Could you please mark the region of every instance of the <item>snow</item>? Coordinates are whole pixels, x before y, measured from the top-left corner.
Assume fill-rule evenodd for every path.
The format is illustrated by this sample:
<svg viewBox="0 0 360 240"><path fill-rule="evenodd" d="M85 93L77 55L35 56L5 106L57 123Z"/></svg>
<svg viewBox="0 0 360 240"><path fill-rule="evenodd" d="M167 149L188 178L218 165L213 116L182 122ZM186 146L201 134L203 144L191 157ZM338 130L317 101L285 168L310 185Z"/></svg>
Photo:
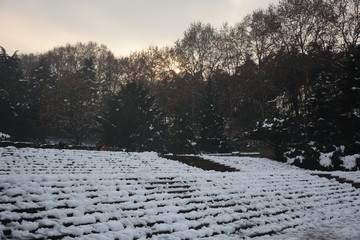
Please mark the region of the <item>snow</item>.
<svg viewBox="0 0 360 240"><path fill-rule="evenodd" d="M267 122L272 120L265 119L262 124L263 124L262 127L262 128L266 128L270 130L272 129L275 123L277 124L282 123L286 120L283 119L279 119L275 118L271 121L274 121L269 123L270 122Z"/></svg>
<svg viewBox="0 0 360 240"><path fill-rule="evenodd" d="M320 152L319 162L321 166L327 167L331 167L332 166L332 162L331 157L333 156L333 152L328 153L324 153Z"/></svg>
<svg viewBox="0 0 360 240"><path fill-rule="evenodd" d="M124 228L121 222L113 221L108 221L106 224L112 232L113 231L119 231L124 230Z"/></svg>
<svg viewBox="0 0 360 240"><path fill-rule="evenodd" d="M356 159L360 159L360 154L353 154L355 155L350 155L339 158L342 160L343 163L342 166L343 167L346 169L354 169L352 168L356 167Z"/></svg>
<svg viewBox="0 0 360 240"><path fill-rule="evenodd" d="M340 177L347 180L351 181L355 183L359 183L360 181L360 171L345 172L339 171L333 171L335 172L331 172L331 176L335 176Z"/></svg>
<svg viewBox="0 0 360 240"><path fill-rule="evenodd" d="M342 167L347 170L352 170L356 168L356 163L357 159L360 159L360 154L353 154L355 155L340 156L341 166ZM333 157L335 152L331 152L325 153L319 151L319 162L320 165L326 168L330 168L333 167L332 161L332 157ZM285 154L287 161L287 163L292 164L297 160L301 163L301 162L305 160L305 156L299 155L293 157L289 157L289 155L293 154L296 150L294 147L287 152ZM343 154L346 146L341 146L336 149L341 151ZM314 147L311 147L315 150L313 151L318 151L313 145L315 143L311 142L307 144ZM304 151L301 151L302 154L304 154Z"/></svg>
<svg viewBox="0 0 360 240"><path fill-rule="evenodd" d="M85 239L234 239L244 238L267 239L360 239L360 190L349 183L340 183L334 179L328 179L314 175L314 171L307 171L285 163L275 162L265 158L236 156L205 155L201 157L236 168L238 172L227 173L212 171L206 171L177 162L165 159L152 152L136 153L73 150L39 149L6 147L0 149L0 237L16 239L58 237ZM336 171L329 174L360 183L360 172L346 172Z"/></svg>
<svg viewBox="0 0 360 240"><path fill-rule="evenodd" d="M6 140L10 138L10 135L0 132L0 140Z"/></svg>

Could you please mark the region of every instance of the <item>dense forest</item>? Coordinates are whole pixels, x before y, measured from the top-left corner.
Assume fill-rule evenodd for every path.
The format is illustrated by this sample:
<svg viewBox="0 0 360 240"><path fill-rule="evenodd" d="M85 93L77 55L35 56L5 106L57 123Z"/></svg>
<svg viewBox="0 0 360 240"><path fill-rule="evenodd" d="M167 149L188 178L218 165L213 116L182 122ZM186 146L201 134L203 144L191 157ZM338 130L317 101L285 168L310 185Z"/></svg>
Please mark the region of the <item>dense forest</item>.
<svg viewBox="0 0 360 240"><path fill-rule="evenodd" d="M360 13L359 0L282 0L277 4L253 12L234 25L225 24L219 28L200 22L193 23L172 46L163 47L151 46L145 50L134 52L127 56L116 57L107 47L93 42L72 44L57 47L45 53L37 54L8 54L3 47L0 54L0 132L9 134L13 140L39 142L56 141L63 139L72 144L104 144L134 151L151 151L180 153L240 151L264 144L275 147L280 161L290 160L298 165L314 169L319 168L319 162L324 154L330 154L333 169L341 169L341 157L356 156L360 151ZM356 166L360 167L359 155Z"/></svg>

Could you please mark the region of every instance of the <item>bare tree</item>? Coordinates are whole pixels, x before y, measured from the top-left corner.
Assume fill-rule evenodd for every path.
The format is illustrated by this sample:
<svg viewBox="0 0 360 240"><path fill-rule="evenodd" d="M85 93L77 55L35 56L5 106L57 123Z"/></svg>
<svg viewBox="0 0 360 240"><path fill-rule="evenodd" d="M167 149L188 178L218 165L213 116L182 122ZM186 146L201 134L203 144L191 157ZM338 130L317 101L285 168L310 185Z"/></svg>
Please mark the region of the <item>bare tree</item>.
<svg viewBox="0 0 360 240"><path fill-rule="evenodd" d="M277 45L277 34L280 27L280 23L277 15L273 6L270 6L266 11L262 10L257 10L253 12L251 16L247 16L244 20L248 25L250 40L251 47L256 59L259 66L261 67L262 61L273 52L274 52Z"/></svg>
<svg viewBox="0 0 360 240"><path fill-rule="evenodd" d="M281 20L281 29L279 33L283 46L290 52L294 49L298 49L302 53L306 53L306 48L310 42L314 42L314 37L316 30L316 15L314 12L314 0L282 0L278 8L278 15Z"/></svg>
<svg viewBox="0 0 360 240"><path fill-rule="evenodd" d="M339 31L341 40L341 49L347 49L352 46L356 46L358 44L360 35L360 0L332 0L331 3L333 5L336 12L337 20L337 27Z"/></svg>
<svg viewBox="0 0 360 240"><path fill-rule="evenodd" d="M230 74L235 74L236 70L243 64L247 55L249 55L249 36L245 26L244 22L240 22L231 27L228 23L222 24L224 25L220 28L219 35L219 49L222 53L221 64L221 68Z"/></svg>
<svg viewBox="0 0 360 240"><path fill-rule="evenodd" d="M175 45L177 53L178 54L181 67L191 74L191 75L195 75L197 73L201 73L205 79L209 79L220 63L223 53L219 50L220 46L219 35L215 28L208 24L204 24L200 22L192 24L184 33L183 39L176 41Z"/></svg>
<svg viewBox="0 0 360 240"><path fill-rule="evenodd" d="M99 127L98 121L99 109L97 83L94 79L95 73L92 68L92 59L86 59L83 68L74 74L67 74L60 78L54 96L51 97L52 104L48 105L48 110L43 114L50 116L52 127L56 128L60 132L60 136L63 136L73 140L75 144L82 144L84 140L94 135Z"/></svg>

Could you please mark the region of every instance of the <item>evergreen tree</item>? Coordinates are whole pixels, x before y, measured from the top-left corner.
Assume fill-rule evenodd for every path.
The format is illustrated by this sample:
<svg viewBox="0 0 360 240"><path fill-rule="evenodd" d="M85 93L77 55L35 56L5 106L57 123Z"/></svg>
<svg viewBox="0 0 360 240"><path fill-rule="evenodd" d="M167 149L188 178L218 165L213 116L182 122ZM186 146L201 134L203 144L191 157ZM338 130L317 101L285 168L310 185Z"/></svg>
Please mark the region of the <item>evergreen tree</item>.
<svg viewBox="0 0 360 240"><path fill-rule="evenodd" d="M163 117L155 107L155 98L150 96L148 88L141 83L136 83L135 80L122 85L120 90L108 103L108 108L106 116L103 120L103 139L106 144L123 148L134 151L157 151L161 152L165 150L164 136L166 133L166 128Z"/></svg>
<svg viewBox="0 0 360 240"><path fill-rule="evenodd" d="M7 55L5 48L0 47L1 50L0 55L0 97L1 101L0 106L0 111L2 116L0 122L0 131L9 134L17 140L30 140L32 132L29 130L31 129L27 121L30 111L27 102L26 92L27 82L22 77L22 72L19 66L19 59L16 52L11 56Z"/></svg>
<svg viewBox="0 0 360 240"><path fill-rule="evenodd" d="M13 121L15 117L15 113L13 112L12 103L12 99L10 99L11 93L15 90L13 85L18 81L20 76L18 75L17 71L13 71L12 64L12 57L8 56L4 48L1 47L0 60L0 95L1 99L0 104L0 109L2 116L0 119L0 131L6 133L10 133Z"/></svg>
<svg viewBox="0 0 360 240"><path fill-rule="evenodd" d="M177 154L184 153L194 153L197 146L197 140L195 137L196 128L200 113L202 98L203 87L201 74L192 75L187 73L181 74L174 74L174 75L167 81L162 81L157 84L158 88L157 99L158 103L162 106L161 111L166 114L166 118L169 128L168 127L169 138L167 144L167 151Z"/></svg>
<svg viewBox="0 0 360 240"><path fill-rule="evenodd" d="M202 113L200 135L200 142L199 146L202 151L209 152L229 152L229 147L228 140L224 134L225 128L224 119L219 112L216 107L214 99L214 94L209 80L207 87L207 100L203 109Z"/></svg>
<svg viewBox="0 0 360 240"><path fill-rule="evenodd" d="M166 126L164 122L164 116L160 112L155 106L155 97L150 95L149 89L139 82L136 89L138 93L136 100L137 106L135 106L136 113L134 121L135 123L135 128L130 136L132 145L132 149L139 151L156 151L161 152L165 151L165 143L164 138L166 134Z"/></svg>
<svg viewBox="0 0 360 240"><path fill-rule="evenodd" d="M171 116L169 132L169 143L168 150L173 153L177 154L188 153L195 153L196 148L197 144L194 133L193 126L190 119L189 113L186 112L184 106L180 100L174 107L173 112Z"/></svg>
<svg viewBox="0 0 360 240"><path fill-rule="evenodd" d="M326 51L317 53L318 56L313 55L312 58L318 57L322 58L320 65L309 80L311 83L311 87L308 92L302 108L299 108L300 117L279 107L277 111L275 111L262 121L259 122L251 135L256 139L260 139L276 147L279 154L279 161L284 158L295 159L295 164L310 169L341 169L341 156L352 155L360 152L359 114L360 104L359 90L360 88L360 52L358 47L350 50L349 52L337 54L332 54ZM327 154L333 164L327 167L320 166L320 155Z"/></svg>
<svg viewBox="0 0 360 240"><path fill-rule="evenodd" d="M55 73L52 72L46 58L41 58L38 65L36 69L31 72L28 87L28 100L29 108L31 112L32 117L28 120L33 129L33 133L34 137L39 138L45 138L47 134L51 134L51 128L48 127L48 123L51 119L46 118L46 112L49 107L50 103L50 98L55 94L55 90L58 79Z"/></svg>
<svg viewBox="0 0 360 240"><path fill-rule="evenodd" d="M360 45L350 48L346 53L343 70L337 82L338 93L335 99L334 109L337 113L337 117L335 121L338 128L340 130L336 142L346 146L353 146L349 154L360 153L360 81Z"/></svg>
<svg viewBox="0 0 360 240"><path fill-rule="evenodd" d="M307 122L305 126L305 133L308 141L314 141L323 143L328 142L334 143L334 138L339 130L337 125L336 127L335 119L338 117L336 111L334 111L335 99L338 93L338 89L336 85L337 76L333 73L327 72L323 72L318 76L313 85L312 91L308 99L305 104L307 111L306 118Z"/></svg>

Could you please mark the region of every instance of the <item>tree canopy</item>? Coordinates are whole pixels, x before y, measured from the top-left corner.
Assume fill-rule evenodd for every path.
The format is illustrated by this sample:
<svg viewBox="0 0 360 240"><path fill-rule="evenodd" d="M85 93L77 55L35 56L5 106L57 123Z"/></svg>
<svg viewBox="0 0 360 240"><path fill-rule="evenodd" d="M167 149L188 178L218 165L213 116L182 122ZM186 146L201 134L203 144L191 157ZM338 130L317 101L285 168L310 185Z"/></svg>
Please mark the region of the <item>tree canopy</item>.
<svg viewBox="0 0 360 240"><path fill-rule="evenodd" d="M124 56L117 57L105 46L93 42L72 44L57 47L43 54L9 55L1 47L0 60L0 82L1 112L0 131L9 134L16 140L46 141L50 139L65 138L75 144L101 142L135 151L204 152L214 152L245 149L249 142L265 143L276 148L280 160L293 159L297 164L317 168L320 155L327 152L333 153L334 166L341 167L338 163L343 156L360 152L359 53L360 20L359 0L313 0L307 1L281 0L278 4L254 11L233 25L225 24L219 28L200 22L193 23L184 31L184 35L171 46L161 48L156 46Z"/></svg>

